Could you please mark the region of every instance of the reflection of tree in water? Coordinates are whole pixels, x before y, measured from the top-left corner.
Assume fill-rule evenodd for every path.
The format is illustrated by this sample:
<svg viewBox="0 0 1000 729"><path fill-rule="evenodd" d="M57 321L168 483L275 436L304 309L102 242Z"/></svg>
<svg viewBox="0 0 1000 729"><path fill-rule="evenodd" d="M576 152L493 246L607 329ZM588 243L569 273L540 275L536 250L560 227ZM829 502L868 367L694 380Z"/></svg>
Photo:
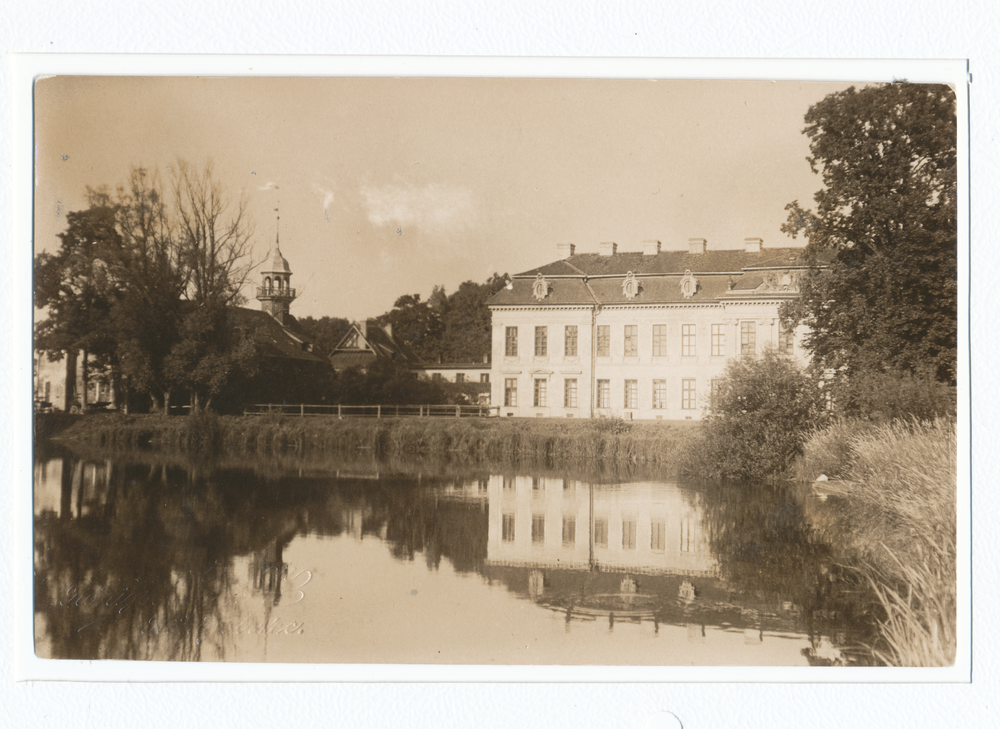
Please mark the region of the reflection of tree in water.
<svg viewBox="0 0 1000 729"><path fill-rule="evenodd" d="M832 636L839 645L874 640L873 603L865 588L839 562L839 556L832 545L820 538L804 512L802 502L794 496L791 488L783 484L727 483L704 486L704 519L710 535L711 548L724 578L733 592L733 601L763 619L776 605L786 612L800 612L816 653L826 650L823 636Z"/></svg>
<svg viewBox="0 0 1000 729"><path fill-rule="evenodd" d="M486 557L488 532L488 515L484 505L438 498L433 488L439 481L431 479L421 484L409 476L388 476L375 481L338 481L333 485L343 503L364 511L364 533L379 535L389 542L392 555L398 559L412 561L421 553L429 569L438 569L443 558L447 558L457 572L477 571Z"/></svg>
<svg viewBox="0 0 1000 729"><path fill-rule="evenodd" d="M35 517L36 551L35 608L44 618L44 633L36 637L40 648L48 647L52 658L80 658L201 660L203 645L215 645L217 660L233 640L231 625L226 624L239 609L230 570L235 556L250 553L280 557L282 547L301 526L303 505L276 503L272 495L234 480L203 477L199 470L105 463L100 482L94 484L87 503L72 504L72 493L83 494L79 479L73 480L85 462L65 457L60 492L60 512L46 511Z"/></svg>

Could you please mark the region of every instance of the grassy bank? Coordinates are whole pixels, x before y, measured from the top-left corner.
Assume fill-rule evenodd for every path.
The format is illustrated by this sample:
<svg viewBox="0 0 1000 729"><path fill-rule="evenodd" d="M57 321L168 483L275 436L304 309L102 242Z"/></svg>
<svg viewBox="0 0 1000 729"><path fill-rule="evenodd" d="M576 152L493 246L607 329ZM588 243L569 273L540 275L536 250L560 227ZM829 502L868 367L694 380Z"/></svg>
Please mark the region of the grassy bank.
<svg viewBox="0 0 1000 729"><path fill-rule="evenodd" d="M812 434L796 467L799 477L812 481L824 474L832 480L817 484L823 491L847 497L842 534L849 535L849 547L864 579L869 582L887 614L880 628L885 643L875 647L883 660L894 665L919 666L951 665L956 655L956 536L957 440L955 420L940 419L932 422L900 421L879 425L843 420Z"/></svg>
<svg viewBox="0 0 1000 729"><path fill-rule="evenodd" d="M448 454L495 462L546 461L594 461L619 464L652 464L673 467L695 440L697 429L688 424L610 420L460 419L438 418L367 419L301 418L277 416L252 417L204 415L168 418L144 415L126 416L112 414L84 417L56 436L60 439L94 447L130 449L140 447L189 451L264 454L294 451L302 453L370 453L388 458Z"/></svg>

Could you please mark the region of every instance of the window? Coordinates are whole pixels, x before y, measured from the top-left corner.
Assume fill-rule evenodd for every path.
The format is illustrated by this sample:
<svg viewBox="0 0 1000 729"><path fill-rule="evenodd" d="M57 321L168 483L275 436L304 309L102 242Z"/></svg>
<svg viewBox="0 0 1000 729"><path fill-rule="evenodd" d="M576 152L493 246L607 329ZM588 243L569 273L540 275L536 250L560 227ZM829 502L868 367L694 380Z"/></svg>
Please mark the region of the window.
<svg viewBox="0 0 1000 729"><path fill-rule="evenodd" d="M685 517L681 519L680 530L680 551L685 552L691 552L694 545L692 535L692 527L690 517Z"/></svg>
<svg viewBox="0 0 1000 729"><path fill-rule="evenodd" d="M661 519L655 519L651 521L651 531L650 548L654 551L665 551L665 520Z"/></svg>
<svg viewBox="0 0 1000 729"><path fill-rule="evenodd" d="M518 334L517 327L506 327L505 342L505 356L514 357L518 355L517 338Z"/></svg>
<svg viewBox="0 0 1000 729"><path fill-rule="evenodd" d="M597 325L597 357L610 357L610 325Z"/></svg>
<svg viewBox="0 0 1000 729"><path fill-rule="evenodd" d="M488 373L484 373L480 374L480 383L484 383L486 384L490 383L490 374Z"/></svg>
<svg viewBox="0 0 1000 729"><path fill-rule="evenodd" d="M502 540L505 542L513 542L515 538L515 514L502 514Z"/></svg>
<svg viewBox="0 0 1000 729"><path fill-rule="evenodd" d="M652 407L655 409L664 409L667 407L666 400L667 395L666 380L653 380L653 396Z"/></svg>
<svg viewBox="0 0 1000 729"><path fill-rule="evenodd" d="M565 356L569 357L578 355L578 329L576 325L569 325L565 327Z"/></svg>
<svg viewBox="0 0 1000 729"><path fill-rule="evenodd" d="M652 343L653 345L653 356L667 356L667 342L666 325L663 324L653 325Z"/></svg>
<svg viewBox="0 0 1000 729"><path fill-rule="evenodd" d="M577 379L566 379L564 385L564 406L568 408L575 408L578 406L577 397Z"/></svg>
<svg viewBox="0 0 1000 729"><path fill-rule="evenodd" d="M563 517L562 526L562 540L564 546L571 546L575 545L575 532L576 522L575 517Z"/></svg>
<svg viewBox="0 0 1000 729"><path fill-rule="evenodd" d="M696 405L696 379L682 379L682 409L695 409Z"/></svg>
<svg viewBox="0 0 1000 729"><path fill-rule="evenodd" d="M547 407L547 381L544 379L534 379L534 407Z"/></svg>
<svg viewBox="0 0 1000 729"><path fill-rule="evenodd" d="M779 345L778 349L780 354L793 354L794 350L794 329L787 329L783 326L782 326L779 333Z"/></svg>
<svg viewBox="0 0 1000 729"><path fill-rule="evenodd" d="M682 327L682 356L688 357L692 357L696 355L695 336L695 325L691 324L684 324Z"/></svg>
<svg viewBox="0 0 1000 729"><path fill-rule="evenodd" d="M711 324L711 356L716 357L725 355L725 324Z"/></svg>
<svg viewBox="0 0 1000 729"><path fill-rule="evenodd" d="M534 352L535 356L547 356L547 326L535 326Z"/></svg>
<svg viewBox="0 0 1000 729"><path fill-rule="evenodd" d="M516 485L514 476L502 476L502 488L505 490L514 490Z"/></svg>
<svg viewBox="0 0 1000 729"><path fill-rule="evenodd" d="M545 533L545 519L544 515L536 515L538 514L532 516L532 543L544 543Z"/></svg>
<svg viewBox="0 0 1000 729"><path fill-rule="evenodd" d="M465 381L465 377L464 373L456 373L455 383L464 383Z"/></svg>
<svg viewBox="0 0 1000 729"><path fill-rule="evenodd" d="M440 382L442 379L442 374L440 373L432 373L431 378L432 376L432 381L436 382Z"/></svg>
<svg viewBox="0 0 1000 729"><path fill-rule="evenodd" d="M628 409L634 409L638 407L638 391L637 380L625 380L624 399L624 407Z"/></svg>
<svg viewBox="0 0 1000 729"><path fill-rule="evenodd" d="M541 496L544 491L544 483L540 477L532 477L531 481L532 485L533 497Z"/></svg>
<svg viewBox="0 0 1000 729"><path fill-rule="evenodd" d="M597 402L596 406L599 408L606 408L610 407L610 380L597 380Z"/></svg>
<svg viewBox="0 0 1000 729"><path fill-rule="evenodd" d="M638 355L638 325L626 325L624 328L624 356L634 357Z"/></svg>
<svg viewBox="0 0 1000 729"><path fill-rule="evenodd" d="M517 407L517 378L505 378L504 401L504 405L508 407Z"/></svg>
<svg viewBox="0 0 1000 729"><path fill-rule="evenodd" d="M608 545L608 526L606 518L596 518L594 522L594 541L596 546L607 547Z"/></svg>
<svg viewBox="0 0 1000 729"><path fill-rule="evenodd" d="M756 351L756 322L750 321L744 321L740 323L741 333L741 346L740 351L741 355L754 355Z"/></svg>
<svg viewBox="0 0 1000 729"><path fill-rule="evenodd" d="M633 520L623 520L622 525L622 545L623 549L632 550L636 550L636 522Z"/></svg>

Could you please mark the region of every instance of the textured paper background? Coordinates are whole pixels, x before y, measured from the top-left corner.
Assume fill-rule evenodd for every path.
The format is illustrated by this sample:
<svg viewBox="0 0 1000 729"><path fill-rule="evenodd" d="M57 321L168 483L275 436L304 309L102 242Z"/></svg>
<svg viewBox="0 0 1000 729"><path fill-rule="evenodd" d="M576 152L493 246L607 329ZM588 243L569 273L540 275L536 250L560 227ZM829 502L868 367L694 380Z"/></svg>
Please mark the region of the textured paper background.
<svg viewBox="0 0 1000 729"><path fill-rule="evenodd" d="M959 12L925 3L853 4L702 4L695 9L679 9L660 3L633 3L629 10L566 1L535 10L529 3L432 5L297 3L206 11L191 1L133 6L122 3L56 2L41 7L18 2L0 18L5 50L24 52L344 53L349 54L713 57L970 58L974 82L970 90L972 163L973 295L986 292L999 260L990 252L997 193L997 11L981 2ZM995 611L996 565L991 523L998 504L991 487L995 387L989 368L992 303L985 297L974 299L972 340L978 346L972 361L976 403L973 415L976 479L974 530L977 645L972 685L817 686L678 684L580 685L357 684L241 685L14 683L10 660L3 664L0 726L145 724L155 726L277 724L357 726L641 726L655 711L670 710L687 726L914 726L986 724L990 699L996 691L996 651L989 645ZM31 483L24 452L9 453L13 431L25 423L7 419L0 440L8 450L7 489L0 504L5 535L2 574L9 586L15 584L11 552L13 486ZM3 364L8 403L26 401L27 361L13 361L5 348ZM2 228L4 264L22 278L26 240L10 241L9 217ZM3 602L2 654L9 657L14 638L28 627L15 622L10 600ZM10 144L0 149L0 210L11 210ZM26 322L4 318L6 341L31 337ZM7 302L26 291L22 280L2 289ZM1 74L8 92L12 69L7 55ZM10 120L10 93L0 96L5 120Z"/></svg>

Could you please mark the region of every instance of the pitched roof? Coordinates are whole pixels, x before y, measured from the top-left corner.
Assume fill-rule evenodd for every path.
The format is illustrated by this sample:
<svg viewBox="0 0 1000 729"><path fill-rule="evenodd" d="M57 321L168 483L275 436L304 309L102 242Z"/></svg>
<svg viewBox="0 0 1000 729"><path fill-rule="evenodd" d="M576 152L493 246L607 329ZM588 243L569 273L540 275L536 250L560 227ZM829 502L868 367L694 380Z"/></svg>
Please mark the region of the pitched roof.
<svg viewBox="0 0 1000 729"><path fill-rule="evenodd" d="M324 363L324 358L308 350L311 341L291 314L284 314L284 323L279 323L270 313L239 307L232 309L234 325L239 327L253 328L257 334L264 356Z"/></svg>
<svg viewBox="0 0 1000 729"><path fill-rule="evenodd" d="M603 304L693 303L714 301L755 292L764 281L763 269L789 269L827 263L830 256L822 256L817 260L807 258L803 248L780 248L749 252L742 250L710 250L698 255L684 251L663 251L654 255L632 252L603 255L595 253L578 254L513 276L508 285L489 300L489 306L534 306L543 307ZM688 270L696 279L699 286L693 295L685 298L680 283ZM547 295L540 301L533 294L533 285L540 273L550 283ZM631 300L624 295L623 284L628 273L634 274L639 285L638 292ZM771 287L766 293L771 296L782 294Z"/></svg>
<svg viewBox="0 0 1000 729"><path fill-rule="evenodd" d="M806 265L804 248L765 248L755 254L742 249L726 250L707 250L701 254L692 254L686 251L662 251L654 256L636 252L625 252L608 255L593 253L578 254L522 273L516 276L534 276L538 273L548 276L575 275L599 276L604 275L625 275L630 271L636 274L682 274L687 270L697 273L735 273L747 268L769 267L778 268Z"/></svg>
<svg viewBox="0 0 1000 729"><path fill-rule="evenodd" d="M363 327L355 321L327 359L339 370L355 366L365 366L378 356L407 363L419 361L409 348L398 342L381 326L370 320Z"/></svg>

